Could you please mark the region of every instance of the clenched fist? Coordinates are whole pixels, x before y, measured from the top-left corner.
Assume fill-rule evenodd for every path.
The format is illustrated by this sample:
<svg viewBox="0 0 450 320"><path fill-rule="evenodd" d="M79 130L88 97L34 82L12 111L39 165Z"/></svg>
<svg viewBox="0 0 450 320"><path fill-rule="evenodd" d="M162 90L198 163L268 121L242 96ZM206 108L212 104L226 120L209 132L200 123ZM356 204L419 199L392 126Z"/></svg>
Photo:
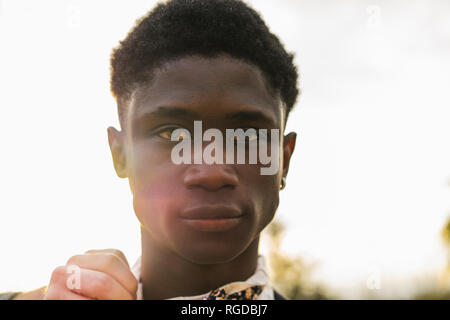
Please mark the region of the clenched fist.
<svg viewBox="0 0 450 320"><path fill-rule="evenodd" d="M72 256L67 262L65 266L58 267L53 271L49 285L44 297L47 300L92 300L96 299L105 300L131 300L136 299L136 293L138 284L137 280L131 271L125 256L121 251L113 249L106 249L104 250L89 250L84 254Z"/></svg>

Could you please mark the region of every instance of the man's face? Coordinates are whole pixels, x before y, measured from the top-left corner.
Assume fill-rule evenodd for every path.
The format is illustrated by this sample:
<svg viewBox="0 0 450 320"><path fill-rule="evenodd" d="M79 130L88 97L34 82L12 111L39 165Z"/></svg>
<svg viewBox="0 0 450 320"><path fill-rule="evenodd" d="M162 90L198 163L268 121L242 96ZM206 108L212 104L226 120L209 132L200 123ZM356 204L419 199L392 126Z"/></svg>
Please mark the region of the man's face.
<svg viewBox="0 0 450 320"><path fill-rule="evenodd" d="M126 122L126 133L108 130L111 148L115 162L125 158L120 176L128 177L133 196L134 209L144 231L160 246L192 262L205 264L226 262L233 259L244 251L272 219L278 206L281 176L287 174L288 163L295 144L295 134L282 137L284 113L279 96L270 93L262 74L256 67L235 59L223 57L212 58L184 57L168 63L156 71L151 82L135 91L130 102ZM172 131L182 127L193 133L194 120L201 120L203 129L216 128L225 133L225 129L249 128L280 129L280 167L276 175L260 175L261 164L178 164L174 164L171 158L172 149L179 142L170 140ZM203 218L214 217L221 220L202 219L195 221L199 217Z"/></svg>

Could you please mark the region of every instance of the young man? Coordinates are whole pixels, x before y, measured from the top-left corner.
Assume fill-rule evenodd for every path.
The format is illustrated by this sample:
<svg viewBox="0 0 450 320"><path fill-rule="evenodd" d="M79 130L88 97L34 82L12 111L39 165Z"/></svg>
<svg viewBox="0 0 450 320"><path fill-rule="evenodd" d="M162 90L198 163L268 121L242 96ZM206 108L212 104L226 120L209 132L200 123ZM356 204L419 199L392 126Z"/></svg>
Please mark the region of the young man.
<svg viewBox="0 0 450 320"><path fill-rule="evenodd" d="M133 197L134 211L141 225L142 255L131 269L123 253L117 250L94 250L70 258L66 266L55 268L48 287L16 295L15 299L282 299L269 284L264 257L258 254L259 234L273 219L279 203L279 191L284 187L296 137L295 133L284 134L285 124L298 95L297 82L298 74L293 62L293 55L286 52L278 38L269 31L259 14L239 0L173 0L158 5L137 23L134 28L113 52L111 59L111 90L117 101L121 132L110 126L107 131L115 169L119 177L128 178ZM172 137L177 128L193 133L195 121L201 121L203 130L214 128L225 134L227 129L280 130L279 139L268 143L276 146L279 164L274 174L261 174L262 164L218 162L214 163L173 163L173 151L179 140ZM73 274L66 271L71 264L79 267L79 286L69 286L68 278Z"/></svg>

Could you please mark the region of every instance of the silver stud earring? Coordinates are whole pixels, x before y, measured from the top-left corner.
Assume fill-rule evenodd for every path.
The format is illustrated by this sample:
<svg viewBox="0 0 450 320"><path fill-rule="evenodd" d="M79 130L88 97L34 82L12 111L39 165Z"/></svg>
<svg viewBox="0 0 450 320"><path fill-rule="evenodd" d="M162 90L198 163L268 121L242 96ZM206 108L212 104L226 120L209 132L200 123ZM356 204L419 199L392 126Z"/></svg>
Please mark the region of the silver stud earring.
<svg viewBox="0 0 450 320"><path fill-rule="evenodd" d="M280 188L280 190L284 189L286 185L286 177L282 177Z"/></svg>

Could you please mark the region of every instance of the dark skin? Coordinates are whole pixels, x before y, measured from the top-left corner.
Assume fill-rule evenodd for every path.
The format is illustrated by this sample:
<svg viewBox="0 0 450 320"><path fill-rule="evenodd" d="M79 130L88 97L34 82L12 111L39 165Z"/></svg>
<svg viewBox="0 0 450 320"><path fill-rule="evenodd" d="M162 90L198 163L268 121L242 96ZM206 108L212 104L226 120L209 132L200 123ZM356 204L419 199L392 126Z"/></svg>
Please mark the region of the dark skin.
<svg viewBox="0 0 450 320"><path fill-rule="evenodd" d="M135 90L128 104L126 119L122 119L123 131L108 127L108 137L116 172L120 177L129 179L135 213L141 224L142 244L142 279L144 299L165 299L173 297L199 295L233 281L244 281L255 272L258 254L259 234L272 220L278 206L281 178L287 176L290 160L295 147L296 133L284 135L285 109L278 94L271 89L259 68L242 61L222 55L213 59L196 56L179 58L165 63L163 68L156 69L151 81ZM185 128L193 132L193 120L202 120L204 131L209 128L217 128L224 133L226 128L263 128L280 130L280 168L275 175L260 175L261 164L174 164L171 160L171 151L176 142L170 141L170 132L177 128ZM192 229L179 217L185 208L217 204L232 205L243 214L239 224L230 230L218 232L208 232Z"/></svg>

